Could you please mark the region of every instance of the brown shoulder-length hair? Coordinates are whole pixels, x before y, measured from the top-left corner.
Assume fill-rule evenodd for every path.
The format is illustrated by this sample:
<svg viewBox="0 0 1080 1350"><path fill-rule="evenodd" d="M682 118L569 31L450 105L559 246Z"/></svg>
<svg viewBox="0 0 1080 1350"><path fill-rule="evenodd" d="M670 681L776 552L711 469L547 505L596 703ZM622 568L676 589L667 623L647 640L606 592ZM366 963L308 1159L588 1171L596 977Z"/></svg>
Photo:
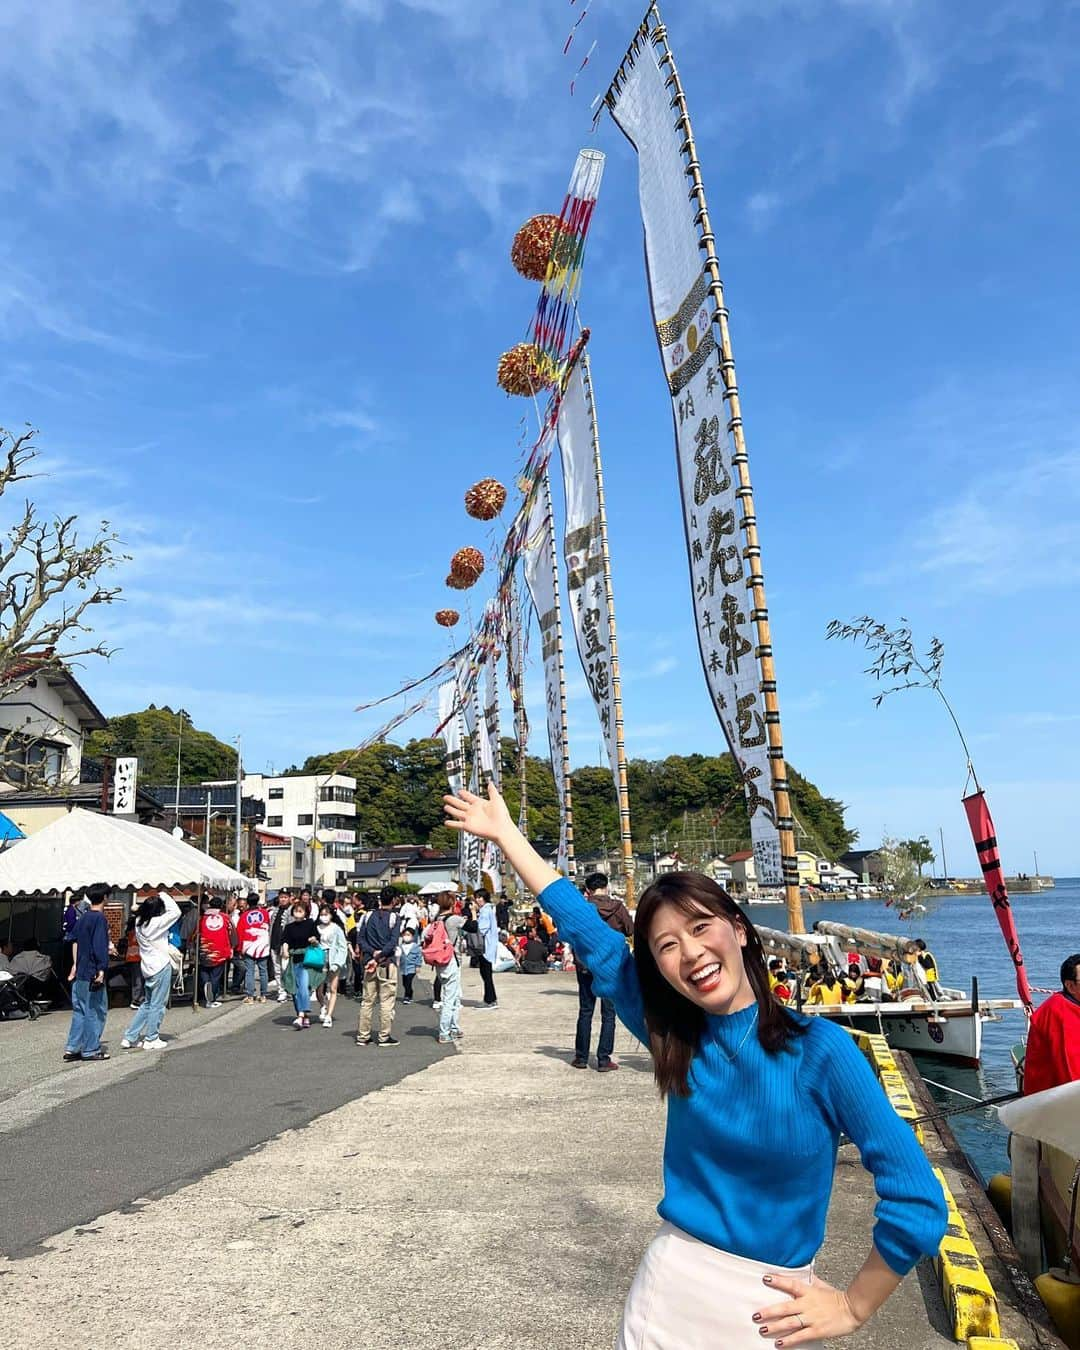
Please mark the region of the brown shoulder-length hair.
<svg viewBox="0 0 1080 1350"><path fill-rule="evenodd" d="M771 993L764 949L752 922L729 894L708 876L693 872L680 872L662 875L642 894L636 911L634 930L634 958L641 989L656 1082L662 1095L689 1096L689 1068L707 1021L704 1010L678 992L661 973L650 948L649 935L658 907L669 902L688 915L704 912L722 917L747 936L742 959L758 1005L757 1038L764 1049L772 1054L782 1051L794 1037L802 1035L806 1026L787 1011Z"/></svg>

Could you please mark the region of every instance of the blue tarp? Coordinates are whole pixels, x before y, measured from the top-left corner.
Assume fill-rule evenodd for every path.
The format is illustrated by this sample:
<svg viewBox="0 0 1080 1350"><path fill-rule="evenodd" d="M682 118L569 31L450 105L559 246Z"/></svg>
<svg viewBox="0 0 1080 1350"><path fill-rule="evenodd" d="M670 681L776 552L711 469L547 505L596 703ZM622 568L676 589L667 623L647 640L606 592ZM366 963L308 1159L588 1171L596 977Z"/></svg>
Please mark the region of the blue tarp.
<svg viewBox="0 0 1080 1350"><path fill-rule="evenodd" d="M2 812L0 812L0 841L7 842L23 839L25 837L23 833L13 821Z"/></svg>

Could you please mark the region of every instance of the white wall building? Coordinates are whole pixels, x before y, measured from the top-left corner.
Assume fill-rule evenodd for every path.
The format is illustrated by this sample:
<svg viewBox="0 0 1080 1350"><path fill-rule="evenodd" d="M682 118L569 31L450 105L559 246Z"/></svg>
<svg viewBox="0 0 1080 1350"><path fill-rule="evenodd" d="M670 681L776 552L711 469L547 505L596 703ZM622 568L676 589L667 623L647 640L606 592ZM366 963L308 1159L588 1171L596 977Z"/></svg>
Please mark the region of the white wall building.
<svg viewBox="0 0 1080 1350"><path fill-rule="evenodd" d="M340 774L270 776L259 774L245 774L242 792L265 803L264 827L269 833L301 839L309 846L308 873L301 882L286 882L282 884L310 884L320 887L342 887L353 870L356 853L355 778Z"/></svg>
<svg viewBox="0 0 1080 1350"><path fill-rule="evenodd" d="M34 675L35 662L29 658L9 673L7 687L0 687L0 738L4 743L6 791L25 786L58 787L79 783L84 739L92 731L105 729L107 721L69 671L55 667Z"/></svg>
<svg viewBox="0 0 1080 1350"><path fill-rule="evenodd" d="M267 891L273 891L285 888L295 889L310 883L311 873L311 853L309 845L301 838L258 829L256 835L260 850L260 872L267 877Z"/></svg>

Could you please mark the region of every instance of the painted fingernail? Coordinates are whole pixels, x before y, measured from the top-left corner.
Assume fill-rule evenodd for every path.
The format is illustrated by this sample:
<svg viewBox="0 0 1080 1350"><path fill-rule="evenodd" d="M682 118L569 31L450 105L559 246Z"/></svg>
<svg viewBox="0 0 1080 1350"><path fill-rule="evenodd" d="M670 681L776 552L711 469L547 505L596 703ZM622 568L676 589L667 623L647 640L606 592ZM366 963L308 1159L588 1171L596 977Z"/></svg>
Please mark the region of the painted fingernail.
<svg viewBox="0 0 1080 1350"><path fill-rule="evenodd" d="M763 1277L763 1282L766 1284L772 1284L772 1279L771 1275L767 1275Z"/></svg>
<svg viewBox="0 0 1080 1350"><path fill-rule="evenodd" d="M755 1313L752 1318L755 1323L761 1320L761 1313Z"/></svg>
<svg viewBox="0 0 1080 1350"><path fill-rule="evenodd" d="M762 1327L760 1330L760 1335L763 1337L767 1337L769 1333L768 1327Z"/></svg>
<svg viewBox="0 0 1080 1350"><path fill-rule="evenodd" d="M784 1342L781 1340L779 1340L774 1343L778 1349L783 1346Z"/></svg>

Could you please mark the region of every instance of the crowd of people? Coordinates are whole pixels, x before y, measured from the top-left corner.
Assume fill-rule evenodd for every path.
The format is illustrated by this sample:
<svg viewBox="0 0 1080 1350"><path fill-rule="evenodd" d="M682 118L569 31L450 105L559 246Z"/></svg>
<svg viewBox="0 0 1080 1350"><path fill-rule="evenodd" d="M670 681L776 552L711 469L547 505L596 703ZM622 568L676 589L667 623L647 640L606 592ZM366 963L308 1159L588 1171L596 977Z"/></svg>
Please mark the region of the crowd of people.
<svg viewBox="0 0 1080 1350"><path fill-rule="evenodd" d="M118 963L129 975L133 1016L120 1042L122 1049L162 1049L167 1043L159 1033L170 995L182 969L194 974L194 998L203 1008L220 1008L225 992L243 995L244 1004L293 1002L293 1027L306 1031L315 1017L326 1030L334 1026L341 998L359 1001L356 1045L397 1046L392 1026L400 988L403 1005L413 1003L415 975L426 965L434 979L433 1009L439 1014L438 1041L446 1045L460 1040L461 966L467 961L477 968L483 988L481 1009L497 1010L496 974L544 974L571 961L551 918L538 905L516 926L510 899L483 891L464 897L450 884L422 897L404 894L392 887L364 897L308 888L283 889L264 901L257 892L185 903L162 892L139 893L120 943L111 941L104 909L112 894L107 886L93 886L69 902L63 918L65 965L69 970L73 1014L64 1061L109 1059L102 1041L108 1008L108 982Z"/></svg>
<svg viewBox="0 0 1080 1350"><path fill-rule="evenodd" d="M869 1002L891 1002L916 997L938 1000L941 996L936 959L920 938L902 958L887 959L853 950L848 954L846 964L840 969L821 959L798 971L790 968L783 957L772 957L768 963L769 984L774 996L783 1003L831 1006Z"/></svg>

